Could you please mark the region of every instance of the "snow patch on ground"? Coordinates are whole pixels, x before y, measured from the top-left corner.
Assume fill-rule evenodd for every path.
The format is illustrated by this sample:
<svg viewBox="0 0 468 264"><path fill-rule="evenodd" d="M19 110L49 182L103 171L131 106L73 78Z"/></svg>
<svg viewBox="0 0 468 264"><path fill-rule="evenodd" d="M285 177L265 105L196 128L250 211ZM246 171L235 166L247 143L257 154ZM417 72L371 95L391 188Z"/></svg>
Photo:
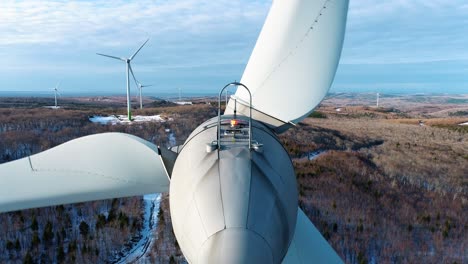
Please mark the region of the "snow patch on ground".
<svg viewBox="0 0 468 264"><path fill-rule="evenodd" d="M176 103L174 104L183 105L192 105L192 102L186 101L177 101L173 103Z"/></svg>
<svg viewBox="0 0 468 264"><path fill-rule="evenodd" d="M177 145L176 139L174 133L170 133L168 137L168 141L169 147L172 147Z"/></svg>
<svg viewBox="0 0 468 264"><path fill-rule="evenodd" d="M141 115L133 116L132 122L128 121L128 117L125 115L120 115L102 116L97 115L89 117L89 121L90 121L94 123L104 124L102 125L110 124L114 125L119 124L128 124L146 122L165 122L166 120L159 115L147 116L139 116Z"/></svg>
<svg viewBox="0 0 468 264"><path fill-rule="evenodd" d="M327 152L326 150L316 150L318 151L309 152L307 156L308 160L313 160L317 158L321 155Z"/></svg>
<svg viewBox="0 0 468 264"><path fill-rule="evenodd" d="M468 126L468 122L463 123L459 124L461 126Z"/></svg>
<svg viewBox="0 0 468 264"><path fill-rule="evenodd" d="M102 116L93 116L89 118L89 121L93 122L93 123L108 124L108 123L115 124L120 121L116 116L110 116L106 117Z"/></svg>

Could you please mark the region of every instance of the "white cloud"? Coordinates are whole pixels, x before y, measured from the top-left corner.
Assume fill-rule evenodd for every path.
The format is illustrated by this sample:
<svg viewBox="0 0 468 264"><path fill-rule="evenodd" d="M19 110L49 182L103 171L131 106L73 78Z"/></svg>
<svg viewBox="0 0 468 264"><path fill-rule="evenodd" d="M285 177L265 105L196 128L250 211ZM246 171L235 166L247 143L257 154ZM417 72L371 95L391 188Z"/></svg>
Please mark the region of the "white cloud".
<svg viewBox="0 0 468 264"><path fill-rule="evenodd" d="M221 64L221 60L234 59L236 63L245 61L272 0L241 1L225 0L182 0L102 1L2 0L0 4L0 47L25 45L29 46L57 45L57 49L72 48L77 51L88 51L93 46L96 51L131 50L147 37L151 37L159 51L151 60L164 59L170 55L182 60L181 53L190 52L197 59L207 60L206 56L221 57L215 62ZM347 35L342 62L347 63L392 63L463 59L468 59L466 28L468 28L468 10L465 0L397 0L385 1L363 0L350 0ZM231 46L227 53L225 48L227 45ZM173 63L187 63L170 60Z"/></svg>
<svg viewBox="0 0 468 264"><path fill-rule="evenodd" d="M113 64L105 59L95 57L95 51L120 56L129 56L146 38L151 37L150 41L143 52L145 55L137 57L137 64L143 65L142 69L153 69L155 64L176 68L183 68L189 65L208 65L245 63L271 3L269 0L239 1L219 0L215 1L205 0L194 0L88 1L26 0L13 1L4 0L0 1L0 55L15 64L1 66L3 70L27 69L45 71L57 68L79 70L91 64L107 68Z"/></svg>
<svg viewBox="0 0 468 264"><path fill-rule="evenodd" d="M455 60L468 60L468 51L465 47L468 40L466 32L468 25L468 9L460 8L465 5L465 0L444 1L440 0L398 0L388 1L352 0L350 4L347 35L342 60L345 63L404 63L428 61Z"/></svg>
<svg viewBox="0 0 468 264"><path fill-rule="evenodd" d="M0 4L0 45L33 44L53 43L58 44L79 44L110 43L110 45L120 45L134 42L132 37L142 35L153 35L158 36L174 31L192 34L201 34L213 31L239 29L240 24L258 23L264 16L269 3L264 1L230 1L226 0L216 1L201 0L157 1L94 1L40 1L36 0L24 1L15 1L3 0Z"/></svg>
<svg viewBox="0 0 468 264"><path fill-rule="evenodd" d="M9 63L0 65L0 71L16 72L40 72L41 78L54 78L53 72L70 72L74 75L105 74L114 73L119 76L123 72L121 65L95 55L99 52L120 56L129 56L148 36L152 39L135 61L134 68L146 75L164 70L186 72L196 75L197 71L219 73L222 67L228 71L240 71L235 76L240 75L242 66L247 61L272 0L151 0L129 1L124 0L104 1L81 0L77 1L53 0L0 0L0 57ZM435 61L468 61L468 33L468 6L465 0L392 0L386 1L364 0L350 0L350 5L345 43L341 64L390 64L421 63ZM232 78L233 74L225 74L225 78ZM8 81L4 74L3 81Z"/></svg>

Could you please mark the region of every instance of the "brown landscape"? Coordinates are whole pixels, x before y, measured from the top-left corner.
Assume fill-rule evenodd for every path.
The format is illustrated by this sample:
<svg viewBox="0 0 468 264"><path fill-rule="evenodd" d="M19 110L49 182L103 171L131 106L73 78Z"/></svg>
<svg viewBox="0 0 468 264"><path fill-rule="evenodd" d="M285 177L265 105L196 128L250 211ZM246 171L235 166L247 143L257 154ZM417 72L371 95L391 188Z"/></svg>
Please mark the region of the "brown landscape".
<svg viewBox="0 0 468 264"><path fill-rule="evenodd" d="M299 205L346 263L468 263L468 138L468 126L459 125L468 121L468 95L381 95L379 107L375 106L375 94L336 94L323 101L316 111L298 125L279 136L294 163L300 196ZM0 263L113 263L123 248L130 247L141 229L143 214L143 198L133 197L36 209L0 214ZM64 98L61 109L47 109L42 106L52 105L53 98L0 98L0 164L40 152L77 137L104 132L123 132L133 134L161 146L168 146L167 128L176 135L177 144L182 144L191 131L204 121L217 114L215 99L197 99L192 106L177 106L169 102L147 97L144 110L135 110L134 114L151 115L160 114L167 122L152 122L127 125L103 125L91 123L88 118L93 115L125 114L124 101L119 97L100 98ZM147 253L151 262L164 263L186 263L173 234L169 211L168 194L163 194L155 234L157 240ZM318 150L320 155L310 155Z"/></svg>

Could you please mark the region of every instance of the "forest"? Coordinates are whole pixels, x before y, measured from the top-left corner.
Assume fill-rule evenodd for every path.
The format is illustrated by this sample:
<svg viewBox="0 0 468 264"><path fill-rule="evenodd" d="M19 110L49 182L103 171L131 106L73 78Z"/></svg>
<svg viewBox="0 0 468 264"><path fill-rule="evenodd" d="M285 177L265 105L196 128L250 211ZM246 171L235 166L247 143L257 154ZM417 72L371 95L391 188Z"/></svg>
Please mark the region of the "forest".
<svg viewBox="0 0 468 264"><path fill-rule="evenodd" d="M428 118L421 124L421 117L407 111L353 107L348 107L344 113L322 105L316 112L292 129L279 136L295 165L299 194L299 205L346 263L466 263L468 259L467 207L468 197L468 144L467 130L456 125L467 119L464 115L444 118ZM106 263L118 260L119 252L137 238L142 222L142 197L134 197L36 209L0 214L0 262L17 263ZM190 106L175 106L159 103L141 110L135 110L137 114L149 115L160 114L167 121L124 125L100 125L89 122L89 115L107 115L125 111L117 106L95 106L76 103L73 108L52 110L35 107L0 107L0 164L34 154L75 138L91 134L106 132L123 132L133 134L161 146L168 145L167 129L173 132L179 145L198 124L217 114L217 108L207 104L198 104ZM173 234L169 210L168 194L164 193L158 215L157 241L149 251L150 261L160 263L186 263ZM310 156L318 150L320 154Z"/></svg>

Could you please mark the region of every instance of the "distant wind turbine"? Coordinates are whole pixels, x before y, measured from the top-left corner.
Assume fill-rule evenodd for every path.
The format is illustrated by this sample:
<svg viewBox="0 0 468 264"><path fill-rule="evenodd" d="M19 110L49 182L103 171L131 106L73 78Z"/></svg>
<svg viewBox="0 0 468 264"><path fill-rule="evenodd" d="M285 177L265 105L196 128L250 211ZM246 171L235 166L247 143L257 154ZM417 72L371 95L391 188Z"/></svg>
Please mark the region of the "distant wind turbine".
<svg viewBox="0 0 468 264"><path fill-rule="evenodd" d="M132 71L130 62L132 61L132 60L143 47L149 40L148 38L135 52L133 55L128 58L112 56L99 53L96 54L99 55L119 60L124 61L126 64L126 76L127 96L127 110L128 120L130 121L132 120L131 116L131 112L130 91L130 71Z"/></svg>
<svg viewBox="0 0 468 264"><path fill-rule="evenodd" d="M58 91L59 85L60 87L60 82L58 82L55 87L54 90L55 104L55 108L58 108L57 99L57 94L60 95L60 93Z"/></svg>
<svg viewBox="0 0 468 264"><path fill-rule="evenodd" d="M131 67L130 69L131 73L136 85L138 89L139 95L140 109L144 108L142 106L142 88L147 87L153 86L151 85L142 85L136 78L132 69Z"/></svg>
<svg viewBox="0 0 468 264"><path fill-rule="evenodd" d="M380 95L378 92L377 94L376 107L378 108L379 107L379 103Z"/></svg>

